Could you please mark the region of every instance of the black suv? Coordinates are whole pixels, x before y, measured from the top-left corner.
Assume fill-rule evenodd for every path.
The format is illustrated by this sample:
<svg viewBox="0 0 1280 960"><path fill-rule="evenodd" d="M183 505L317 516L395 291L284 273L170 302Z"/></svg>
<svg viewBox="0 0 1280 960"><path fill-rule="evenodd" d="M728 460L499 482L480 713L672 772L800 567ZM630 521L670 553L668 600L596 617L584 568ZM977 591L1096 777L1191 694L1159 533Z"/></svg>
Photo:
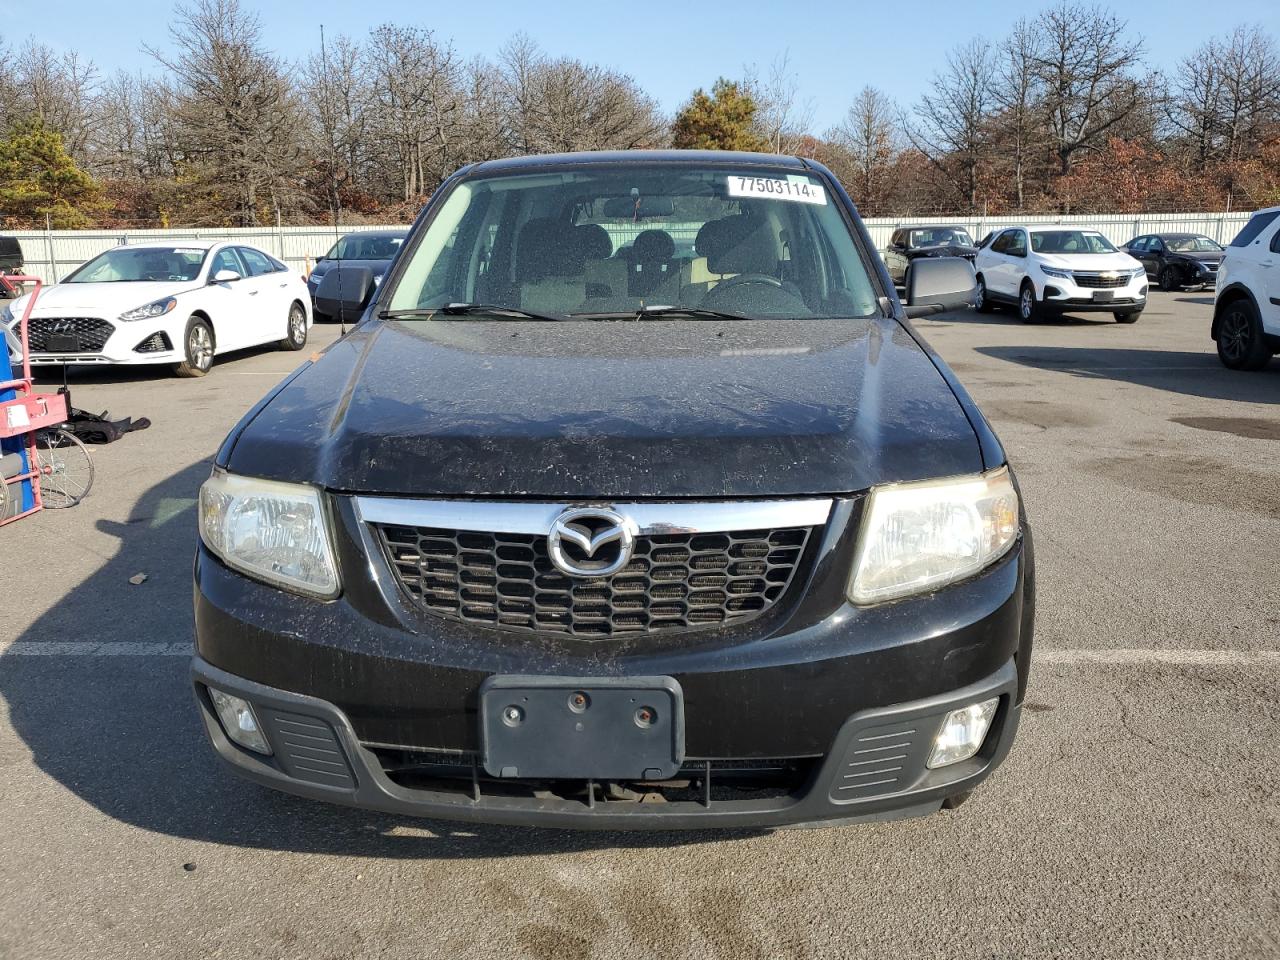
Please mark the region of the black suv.
<svg viewBox="0 0 1280 960"><path fill-rule="evenodd" d="M973 294L973 267L958 258L919 261L902 307L848 196L827 169L809 160L727 152L629 152L520 158L469 165L445 182L419 217L386 279L376 288L368 269L320 284L322 310L365 310L361 323L254 406L224 443L200 495L200 540L195 563L195 694L213 747L240 774L290 793L387 811L468 820L582 827L760 826L918 814L958 804L1009 752L1030 667L1034 589L1031 536L1004 452L980 411L906 318L964 305Z"/></svg>

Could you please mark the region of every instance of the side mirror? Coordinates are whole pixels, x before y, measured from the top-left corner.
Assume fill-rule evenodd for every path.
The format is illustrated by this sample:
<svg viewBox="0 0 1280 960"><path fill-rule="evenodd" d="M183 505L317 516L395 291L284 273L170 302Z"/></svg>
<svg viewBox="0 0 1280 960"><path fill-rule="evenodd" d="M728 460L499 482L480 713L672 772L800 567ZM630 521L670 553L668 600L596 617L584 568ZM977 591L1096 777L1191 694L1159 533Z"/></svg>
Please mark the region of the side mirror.
<svg viewBox="0 0 1280 960"><path fill-rule="evenodd" d="M242 279L241 275L236 271L231 269L223 269L216 272L210 279L209 283L224 283L236 281Z"/></svg>
<svg viewBox="0 0 1280 960"><path fill-rule="evenodd" d="M353 319L358 317L369 303L376 288L373 271L367 267L340 267L326 272L321 280L315 295L315 308L323 314L344 319Z"/></svg>
<svg viewBox="0 0 1280 960"><path fill-rule="evenodd" d="M908 318L921 317L950 310L964 309L973 305L976 294L976 275L972 262L961 257L937 257L914 260L906 280L906 300L905 313Z"/></svg>

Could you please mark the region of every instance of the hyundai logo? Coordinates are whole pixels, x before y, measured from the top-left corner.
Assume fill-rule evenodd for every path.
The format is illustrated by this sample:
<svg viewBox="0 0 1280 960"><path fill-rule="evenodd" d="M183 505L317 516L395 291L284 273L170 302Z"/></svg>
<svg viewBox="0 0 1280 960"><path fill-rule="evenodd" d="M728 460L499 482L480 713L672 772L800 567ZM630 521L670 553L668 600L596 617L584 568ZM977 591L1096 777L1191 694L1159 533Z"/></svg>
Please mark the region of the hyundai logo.
<svg viewBox="0 0 1280 960"><path fill-rule="evenodd" d="M638 530L634 521L609 509L601 508L576 508L564 510L552 523L548 535L548 551L553 565L565 574L576 577L600 577L612 575L625 567L631 559Z"/></svg>

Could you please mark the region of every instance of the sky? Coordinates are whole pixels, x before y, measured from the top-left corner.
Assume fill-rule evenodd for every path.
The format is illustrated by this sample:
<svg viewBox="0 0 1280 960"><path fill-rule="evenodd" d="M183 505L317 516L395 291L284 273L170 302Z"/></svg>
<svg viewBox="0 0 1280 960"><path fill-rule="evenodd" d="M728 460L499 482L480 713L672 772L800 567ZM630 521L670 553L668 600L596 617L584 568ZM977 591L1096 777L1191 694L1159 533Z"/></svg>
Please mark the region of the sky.
<svg viewBox="0 0 1280 960"><path fill-rule="evenodd" d="M773 63L786 54L800 86L799 99L812 107L812 128L819 132L839 122L859 90L869 83L907 106L928 89L930 76L952 47L980 34L998 40L1018 16L1031 16L1048 4L1039 0L946 2L927 0L800 4L778 0L704 4L643 0L596 0L592 2L385 0L367 4L344 0L241 0L260 15L268 45L286 59L299 59L318 47L321 23L330 37L338 33L359 36L381 23L418 24L450 39L462 56L493 55L515 32L525 31L547 52L607 65L631 75L672 114L696 87L709 88L718 76L739 77L753 64L764 77ZM95 62L102 71L155 69L141 45L167 46L172 0L0 0L0 37L13 46L30 35L58 50L74 50ZM1117 12L1130 18L1130 32L1144 37L1149 65L1172 65L1209 35L1225 33L1240 23L1260 23L1280 41L1280 0L1234 0L1215 11L1200 4L1115 5Z"/></svg>

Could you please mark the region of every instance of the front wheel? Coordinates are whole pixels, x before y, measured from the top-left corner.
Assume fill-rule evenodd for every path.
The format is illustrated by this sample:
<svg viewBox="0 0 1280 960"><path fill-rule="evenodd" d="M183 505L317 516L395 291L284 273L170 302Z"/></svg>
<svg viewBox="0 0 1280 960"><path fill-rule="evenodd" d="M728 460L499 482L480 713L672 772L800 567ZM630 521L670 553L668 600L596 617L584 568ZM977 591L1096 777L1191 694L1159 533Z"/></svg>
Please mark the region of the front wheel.
<svg viewBox="0 0 1280 960"><path fill-rule="evenodd" d="M1117 311L1113 314L1116 321L1123 324L1133 324L1138 320L1142 312L1141 310L1134 310L1132 311Z"/></svg>
<svg viewBox="0 0 1280 960"><path fill-rule="evenodd" d="M1034 323L1038 319L1039 309L1035 296L1034 286L1029 282L1025 282L1020 291L1018 307L1020 320L1025 323Z"/></svg>
<svg viewBox="0 0 1280 960"><path fill-rule="evenodd" d="M1180 290L1182 286L1182 279L1181 272L1177 267L1171 266L1165 266L1161 271L1159 275L1159 285L1161 290L1167 292L1174 292Z"/></svg>
<svg viewBox="0 0 1280 960"><path fill-rule="evenodd" d="M989 297L984 277L980 274L976 277L975 296L975 308L978 312L989 313L993 311L993 305Z"/></svg>
<svg viewBox="0 0 1280 960"><path fill-rule="evenodd" d="M41 431L36 438L36 459L39 472L39 482L42 506L51 509L69 508L81 502L92 487L94 476L94 466L87 448L74 434L62 429Z"/></svg>
<svg viewBox="0 0 1280 960"><path fill-rule="evenodd" d="M1259 370L1268 364L1270 356L1257 310L1248 300L1240 299L1225 307L1216 338L1218 355L1224 366L1236 370Z"/></svg>
<svg viewBox="0 0 1280 960"><path fill-rule="evenodd" d="M189 317L184 337L184 350L186 359L175 367L176 374L181 377L201 377L206 375L212 367L214 352L214 344L212 332L207 322L197 315Z"/></svg>
<svg viewBox="0 0 1280 960"><path fill-rule="evenodd" d="M293 351L301 350L306 344L308 334L305 310L301 304L295 301L290 307L288 319L287 336L278 343L279 349Z"/></svg>

